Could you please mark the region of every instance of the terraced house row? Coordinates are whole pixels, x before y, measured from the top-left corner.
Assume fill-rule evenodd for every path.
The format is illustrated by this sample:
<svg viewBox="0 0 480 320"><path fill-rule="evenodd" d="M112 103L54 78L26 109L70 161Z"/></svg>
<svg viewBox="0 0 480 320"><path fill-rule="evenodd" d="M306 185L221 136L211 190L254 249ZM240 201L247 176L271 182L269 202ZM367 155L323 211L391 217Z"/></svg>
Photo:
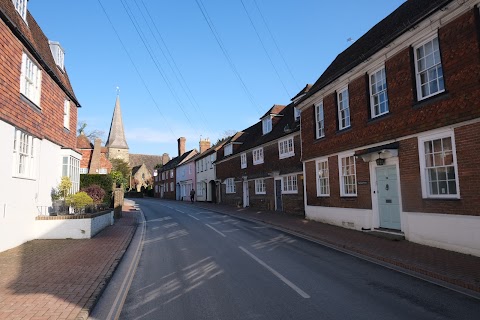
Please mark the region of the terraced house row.
<svg viewBox="0 0 480 320"><path fill-rule="evenodd" d="M163 173L158 177L157 186L177 193L177 199L188 198L188 188L195 188L197 200L217 202L305 215L306 218L358 230L377 230L404 234L406 240L480 256L480 177L478 148L480 144L480 27L479 0L408 0L344 51L340 53L313 85L308 85L285 106L275 105L254 125L237 133L226 141L183 162L192 166L186 172L194 173L186 189L181 189L179 181L164 184ZM166 167L165 176L173 177L172 170Z"/></svg>

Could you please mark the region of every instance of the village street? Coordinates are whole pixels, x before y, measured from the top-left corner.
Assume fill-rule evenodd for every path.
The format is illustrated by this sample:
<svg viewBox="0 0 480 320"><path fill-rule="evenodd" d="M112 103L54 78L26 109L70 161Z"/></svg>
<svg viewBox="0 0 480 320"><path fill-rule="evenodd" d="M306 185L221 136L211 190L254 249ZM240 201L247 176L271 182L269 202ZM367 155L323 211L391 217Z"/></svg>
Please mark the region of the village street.
<svg viewBox="0 0 480 320"><path fill-rule="evenodd" d="M187 202L177 202L138 198L137 203L145 215L145 232L139 262L123 306L119 304L121 310L113 311L109 309L113 304L100 302L92 314L92 319L107 319L108 314L120 313L120 319L478 319L480 315L480 301L464 295L305 240L286 234L264 225L241 220L200 208ZM116 285L114 280L109 286Z"/></svg>

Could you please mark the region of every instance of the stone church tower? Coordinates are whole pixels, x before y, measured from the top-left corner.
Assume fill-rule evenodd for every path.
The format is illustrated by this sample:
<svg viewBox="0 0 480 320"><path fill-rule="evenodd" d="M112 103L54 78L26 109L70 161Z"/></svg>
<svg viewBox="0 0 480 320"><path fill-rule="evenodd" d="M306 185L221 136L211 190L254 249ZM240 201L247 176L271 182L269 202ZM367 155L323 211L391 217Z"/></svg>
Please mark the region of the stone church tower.
<svg viewBox="0 0 480 320"><path fill-rule="evenodd" d="M129 148L127 144L125 136L123 123L120 106L119 95L117 95L115 106L110 128L109 134L107 140L106 145L108 152L108 160L119 158L129 163Z"/></svg>

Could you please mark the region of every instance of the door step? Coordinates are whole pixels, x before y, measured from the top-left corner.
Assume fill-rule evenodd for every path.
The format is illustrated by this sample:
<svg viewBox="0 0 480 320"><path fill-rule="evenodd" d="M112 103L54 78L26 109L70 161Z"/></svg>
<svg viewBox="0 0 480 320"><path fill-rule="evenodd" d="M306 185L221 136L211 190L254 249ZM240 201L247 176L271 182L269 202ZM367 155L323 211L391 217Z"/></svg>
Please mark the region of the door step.
<svg viewBox="0 0 480 320"><path fill-rule="evenodd" d="M364 231L367 233L374 236L394 241L400 241L405 239L404 233L400 231L396 230L380 228L375 228L377 229Z"/></svg>

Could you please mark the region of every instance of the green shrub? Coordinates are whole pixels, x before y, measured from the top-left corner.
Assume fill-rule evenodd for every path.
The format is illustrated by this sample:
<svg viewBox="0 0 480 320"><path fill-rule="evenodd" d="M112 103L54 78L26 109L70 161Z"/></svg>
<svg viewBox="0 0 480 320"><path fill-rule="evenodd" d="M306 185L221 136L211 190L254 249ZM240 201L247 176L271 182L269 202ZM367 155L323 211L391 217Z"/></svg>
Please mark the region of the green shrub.
<svg viewBox="0 0 480 320"><path fill-rule="evenodd" d="M112 192L113 180L111 175L107 174L108 175L102 174L81 174L80 177L80 189L84 189L89 187L93 185L97 185L104 190L107 197L108 198L111 196Z"/></svg>
<svg viewBox="0 0 480 320"><path fill-rule="evenodd" d="M68 197L68 204L74 208L76 213L80 212L83 209L88 205L94 204L92 199L86 192L82 191Z"/></svg>

